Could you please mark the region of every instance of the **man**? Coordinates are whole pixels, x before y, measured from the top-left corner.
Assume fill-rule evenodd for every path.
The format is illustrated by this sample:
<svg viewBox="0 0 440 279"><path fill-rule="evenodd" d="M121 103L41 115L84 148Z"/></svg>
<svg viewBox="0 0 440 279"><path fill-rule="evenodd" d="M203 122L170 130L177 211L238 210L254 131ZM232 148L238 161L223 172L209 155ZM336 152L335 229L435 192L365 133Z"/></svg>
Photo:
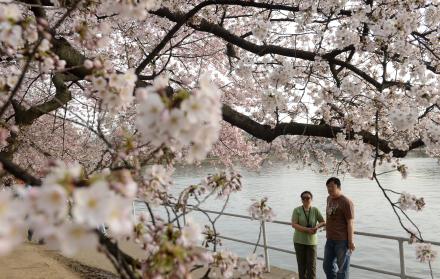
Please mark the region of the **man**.
<svg viewBox="0 0 440 279"><path fill-rule="evenodd" d="M326 184L329 197L327 198L326 219L326 233L327 239L325 247L323 268L326 275L327 279L349 279L349 271L350 255L355 250L354 237L354 207L352 201L343 195L341 188L341 183L339 179L335 177L332 177L327 180Z"/></svg>

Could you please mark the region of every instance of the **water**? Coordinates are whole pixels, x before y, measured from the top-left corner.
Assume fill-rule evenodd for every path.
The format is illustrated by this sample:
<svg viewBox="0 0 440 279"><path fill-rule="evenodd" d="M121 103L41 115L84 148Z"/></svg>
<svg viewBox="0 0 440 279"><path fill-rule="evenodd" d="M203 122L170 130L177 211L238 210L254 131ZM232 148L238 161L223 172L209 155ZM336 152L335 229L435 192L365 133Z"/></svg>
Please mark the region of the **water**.
<svg viewBox="0 0 440 279"><path fill-rule="evenodd" d="M248 215L247 210L253 198L268 197L270 206L275 210L277 220L289 221L294 207L301 205L300 193L305 190L311 191L314 196L313 205L318 207L324 214L327 194L325 184L328 175L321 175L307 169L298 170L294 167L280 164L262 167L259 172L240 170L243 177L243 190L231 196L226 212ZM380 176L380 180L383 186L399 192L406 191L425 198L426 208L421 212L408 212L421 230L424 238L433 241L440 241L440 167L435 160L428 158L409 158L402 161L409 167L408 179L402 179L399 173L391 173ZM355 227L357 231L406 237L407 235L400 226L390 206L375 182L365 179L355 179L348 175L341 178L343 193L351 198L355 206ZM357 249L353 255L351 263L372 267L400 273L398 241L380 239L361 236L355 236ZM258 236L259 222L222 216L216 226L219 232L223 235L255 242ZM203 166L198 168L190 167L179 167L174 174L176 191L199 181L208 174L215 172L215 167ZM269 245L293 251L292 235L294 230L288 226L268 223L267 228ZM404 243L407 274L424 278L430 278L427 264L418 263L415 258L415 248ZM292 270L297 269L295 256L270 250L270 260L272 265ZM244 257L253 251L253 247L223 240L223 247L231 250ZM350 278L356 279L397 278L352 268ZM211 199L203 208L219 211L224 203L220 200ZM319 233L318 256L322 257L325 240L325 233ZM440 279L440 259L433 263L435 277ZM322 262L318 260L317 267L318 278L325 278L321 268ZM194 219L207 222L206 218L199 214ZM434 246L438 253L440 257L440 247ZM258 253L264 253L259 247ZM392 197L397 201L397 196Z"/></svg>

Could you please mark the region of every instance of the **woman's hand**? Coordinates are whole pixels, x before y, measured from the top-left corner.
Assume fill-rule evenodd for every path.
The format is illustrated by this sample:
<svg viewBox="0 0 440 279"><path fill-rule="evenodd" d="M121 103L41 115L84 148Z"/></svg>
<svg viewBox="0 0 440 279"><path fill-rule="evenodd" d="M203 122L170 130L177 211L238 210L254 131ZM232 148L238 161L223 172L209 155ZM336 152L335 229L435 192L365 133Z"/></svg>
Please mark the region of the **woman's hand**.
<svg viewBox="0 0 440 279"><path fill-rule="evenodd" d="M311 234L315 234L317 232L317 228L307 228L307 233Z"/></svg>

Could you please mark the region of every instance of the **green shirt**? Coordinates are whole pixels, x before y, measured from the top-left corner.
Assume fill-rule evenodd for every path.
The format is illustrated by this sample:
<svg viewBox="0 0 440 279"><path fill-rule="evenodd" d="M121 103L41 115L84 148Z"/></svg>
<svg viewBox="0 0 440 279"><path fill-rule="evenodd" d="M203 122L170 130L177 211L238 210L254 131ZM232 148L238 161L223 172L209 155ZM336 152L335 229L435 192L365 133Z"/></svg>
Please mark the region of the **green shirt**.
<svg viewBox="0 0 440 279"><path fill-rule="evenodd" d="M292 217L292 223L296 223L304 227L307 227L307 219L305 214L307 214L309 223L314 228L318 222L323 222L324 220L319 210L315 207L311 207L309 211L304 212L303 207L299 206L293 210ZM296 243L307 245L317 245L317 234L310 234L296 230L295 229L293 242Z"/></svg>

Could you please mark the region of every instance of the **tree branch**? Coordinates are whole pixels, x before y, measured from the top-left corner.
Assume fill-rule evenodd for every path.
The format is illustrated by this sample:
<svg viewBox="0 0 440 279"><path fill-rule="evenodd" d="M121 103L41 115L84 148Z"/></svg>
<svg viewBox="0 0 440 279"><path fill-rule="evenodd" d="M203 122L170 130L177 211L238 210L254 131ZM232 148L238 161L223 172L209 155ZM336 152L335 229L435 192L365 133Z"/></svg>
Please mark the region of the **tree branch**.
<svg viewBox="0 0 440 279"><path fill-rule="evenodd" d="M222 109L223 119L232 125L239 128L257 138L267 142L271 142L278 137L284 135L290 135L309 136L333 139L336 138L336 134L343 132L343 128L339 127L326 125L318 125L294 122L286 123L280 123L273 127L259 123L247 116L239 112L224 104ZM378 145L380 150L385 153L393 152L393 157L405 157L408 151L424 145L423 140L418 140L411 143L408 150L392 149L389 146L387 141L375 138L375 135L367 131L362 131L358 133L352 131L347 135L347 139L353 139L356 134L362 137L364 143L374 146Z"/></svg>
<svg viewBox="0 0 440 279"><path fill-rule="evenodd" d="M189 23L187 25L198 31L210 33L230 43L243 49L258 55L263 56L267 54L278 54L287 57L291 57L311 61L315 61L317 54L311 51L307 51L298 49L287 48L274 45L258 45L248 41L232 33L220 26L203 19L199 24ZM355 66L339 59L335 58L335 50L321 56L321 58L329 62L348 69L372 85L379 90L382 88L382 84L366 73ZM150 13L167 18L172 21L179 22L185 16L183 15L174 13L164 7L156 11Z"/></svg>
<svg viewBox="0 0 440 279"><path fill-rule="evenodd" d="M210 5L237 5L245 7L253 7L260 8L281 10L294 12L299 11L299 8L297 7L286 5L263 3L258 3L236 0L209 0L211 1L206 1L199 4L185 14L180 16L175 25L167 34L162 40L148 55L139 65L136 70L136 74L140 74L145 67L152 61L172 38L188 20L196 14L202 9Z"/></svg>
<svg viewBox="0 0 440 279"><path fill-rule="evenodd" d="M35 186L41 186L42 183L40 179L35 177L8 159L7 158L3 152L1 152L0 155L0 161L4 169L14 176L15 177L20 179L26 183Z"/></svg>
<svg viewBox="0 0 440 279"><path fill-rule="evenodd" d="M16 113L15 115L16 123L20 125L28 125L32 124L35 120L41 116L57 109L63 106L69 102L72 98L71 92L70 92L65 84L63 75L58 73L53 76L52 81L56 89L56 93L54 97L50 100L46 102L32 107L24 111L15 104L13 103Z"/></svg>

